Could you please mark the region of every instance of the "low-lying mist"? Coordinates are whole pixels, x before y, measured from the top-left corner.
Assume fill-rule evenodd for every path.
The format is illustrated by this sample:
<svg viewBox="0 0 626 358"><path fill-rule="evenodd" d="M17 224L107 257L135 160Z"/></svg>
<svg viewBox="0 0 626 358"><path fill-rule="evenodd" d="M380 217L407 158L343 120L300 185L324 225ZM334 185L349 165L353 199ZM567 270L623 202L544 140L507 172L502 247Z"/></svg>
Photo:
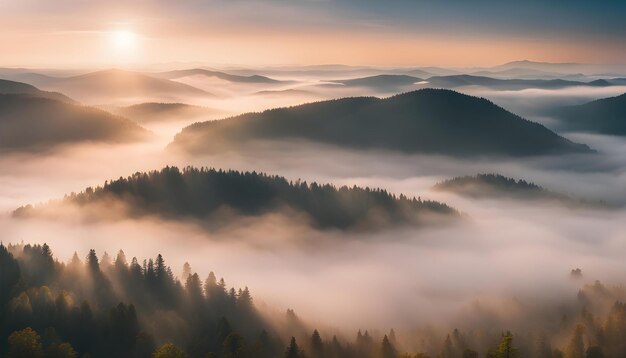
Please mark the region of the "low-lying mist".
<svg viewBox="0 0 626 358"><path fill-rule="evenodd" d="M618 205L625 204L623 162L625 143L622 139L575 134L578 139L600 149L600 154L509 161L489 160L464 161L443 157L395 154L390 152L350 151L298 142L258 145L247 150L204 157L180 157L163 149L160 143L126 146L80 145L41 155L3 156L0 167L2 220L0 234L3 242L49 243L60 259L67 260L76 250L82 254L91 248L111 254L122 248L129 257L153 257L158 253L166 254L170 266L180 269L186 261L204 278L212 270L241 286L248 285L260 307L281 311L290 307L312 325L331 327L349 333L356 329L393 328L407 330L434 325L448 330L483 318L475 309L482 301L498 318L498 329L525 328L528 324L524 314L509 312L505 303L513 299L534 304L521 310L551 309L573 299L583 282L622 282L626 280L624 210L573 210L555 205L494 199L476 200L429 190L437 181L454 176L493 172L532 181L552 190L591 200L605 200ZM461 224L435 228L393 229L375 233L350 233L342 231L319 231L292 217L276 214L236 221L211 233L192 223L165 221L147 218L87 223L65 218L56 220L14 219L8 213L20 205L43 202L138 171L154 170L168 164L181 166L190 165L267 172L292 179L384 188L395 193L442 201L466 214ZM583 281L571 282L569 270L579 267L583 270Z"/></svg>

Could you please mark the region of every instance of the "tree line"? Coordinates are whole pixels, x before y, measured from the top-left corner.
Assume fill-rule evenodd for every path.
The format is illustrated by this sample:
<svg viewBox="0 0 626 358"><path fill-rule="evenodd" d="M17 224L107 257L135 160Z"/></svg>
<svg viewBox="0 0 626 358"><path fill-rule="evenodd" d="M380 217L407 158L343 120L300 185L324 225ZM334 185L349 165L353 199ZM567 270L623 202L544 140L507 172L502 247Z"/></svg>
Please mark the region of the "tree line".
<svg viewBox="0 0 626 358"><path fill-rule="evenodd" d="M141 261L134 257L129 260L121 249L113 258L105 253L100 259L92 249L82 260L77 253L66 263L57 261L48 245L0 245L0 357L120 357L281 358L509 358L520 357L543 358L594 358L626 356L626 288L608 287L598 282L581 289L576 300L581 310L571 317L563 316L546 331L490 334L478 327L466 332L456 329L444 336L436 336L416 352L414 343L426 338L407 333L399 335L392 329L386 332L359 330L352 339L338 333L326 335L302 321L290 308L281 320L271 319L259 313L249 288L228 287L224 279L211 272L204 280L185 263L180 279L175 276L162 255Z"/></svg>

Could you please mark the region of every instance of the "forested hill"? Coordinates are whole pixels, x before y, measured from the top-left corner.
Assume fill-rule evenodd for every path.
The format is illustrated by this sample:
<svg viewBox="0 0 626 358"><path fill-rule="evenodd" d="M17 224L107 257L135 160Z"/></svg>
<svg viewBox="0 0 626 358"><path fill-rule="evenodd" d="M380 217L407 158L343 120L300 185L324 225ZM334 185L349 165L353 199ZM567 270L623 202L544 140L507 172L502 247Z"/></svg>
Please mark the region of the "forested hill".
<svg viewBox="0 0 626 358"><path fill-rule="evenodd" d="M474 198L510 198L524 200L541 200L554 202L572 207L580 207L578 206L601 208L610 208L608 204L598 201L594 202L575 198L546 189L534 183L521 179L510 178L499 174L479 174L475 176L465 176L449 179L436 184L433 189L437 191L443 191L452 192L457 194Z"/></svg>
<svg viewBox="0 0 626 358"><path fill-rule="evenodd" d="M259 140L279 140L293 138L353 148L394 150L410 153L427 153L457 156L525 156L568 153L583 153L592 151L585 145L574 143L558 135L541 125L524 119L507 111L485 99L470 96L448 90L424 89L383 99L368 97L347 98L269 110L259 113L251 113L223 120L199 123L189 126L176 136L170 147L193 153L217 151L225 149L236 150L246 141Z"/></svg>
<svg viewBox="0 0 626 358"><path fill-rule="evenodd" d="M43 91L29 84L25 83L0 79L0 94L23 94L30 95L36 97L40 97L47 98L64 102L74 103L74 100L62 94L57 92L53 92Z"/></svg>
<svg viewBox="0 0 626 358"><path fill-rule="evenodd" d="M556 117L562 120L562 126L568 130L600 133L610 135L615 135L626 136L626 93L619 96L596 100L585 104L560 108L555 111Z"/></svg>
<svg viewBox="0 0 626 358"><path fill-rule="evenodd" d="M70 196L65 200L82 206L101 203L113 197L127 203L130 216L157 215L169 218L196 218L210 223L215 216L224 214L225 209L234 210L237 215L252 216L275 212L292 212L305 214L314 227L343 229L376 228L391 225L421 223L434 216L455 217L457 212L445 204L402 196L397 197L383 190L357 187L339 187L302 182L289 182L285 178L252 172L227 171L208 169L186 168L182 171L175 167L167 167L162 170L135 174L129 177L108 182L102 187ZM38 210L27 207L16 210L16 215L27 215Z"/></svg>
<svg viewBox="0 0 626 358"><path fill-rule="evenodd" d="M59 101L52 99L19 94L0 94L0 150L45 150L57 145L84 141L116 143L144 140L150 138L151 133L129 120L98 109Z"/></svg>
<svg viewBox="0 0 626 358"><path fill-rule="evenodd" d="M179 349L170 344L157 350L158 346L170 341L185 350L191 357L208 357L210 353L225 357L235 357L231 351L244 350L244 338L247 343L245 349L249 357L273 357L284 348L268 322L261 318L254 306L248 287L240 289L230 288L212 272L203 280L188 267L180 282L161 256L141 262L136 258L127 258L121 249L114 258L105 253L100 260L93 249L82 259L75 253L73 259L66 263L56 260L48 245L24 245L4 246L0 243L0 347L0 356L21 358L132 357L183 357L176 355L157 355L168 349ZM225 344L231 341L234 348Z"/></svg>
<svg viewBox="0 0 626 358"><path fill-rule="evenodd" d="M378 327L370 332L360 330L350 338L338 337L331 332L315 330L288 308L284 317L260 313L248 288L229 287L211 271L204 280L185 263L179 281L162 255L141 262L135 257L129 259L121 249L113 258L105 252L99 257L93 249L82 259L77 253L66 263L57 259L48 245L21 244L5 246L0 242L0 356L12 358L66 358L89 357L98 358L121 357L146 358L339 358L520 357L626 357L626 306L623 286L605 286L598 281L579 290L574 303L566 297L552 310L534 305L516 305L527 318L523 329L513 333L490 311L476 305L475 311L484 318L471 321L466 331L455 329L450 332L429 329L404 331L397 335L392 328L387 334ZM415 342L421 342L417 354Z"/></svg>

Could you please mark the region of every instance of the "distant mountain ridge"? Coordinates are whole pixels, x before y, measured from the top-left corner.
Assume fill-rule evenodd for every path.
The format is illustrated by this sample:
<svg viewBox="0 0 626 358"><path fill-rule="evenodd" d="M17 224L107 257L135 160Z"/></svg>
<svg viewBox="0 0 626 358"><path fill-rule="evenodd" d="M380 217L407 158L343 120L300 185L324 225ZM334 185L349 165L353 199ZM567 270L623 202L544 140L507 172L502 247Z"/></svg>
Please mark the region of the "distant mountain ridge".
<svg viewBox="0 0 626 358"><path fill-rule="evenodd" d="M68 77L54 77L36 74L29 74L29 83L45 88L51 88L67 94L74 98L83 100L87 98L94 97L104 100L112 100L121 98L154 97L179 98L189 96L212 96L207 92L189 85L161 78L152 77L140 72L136 72L116 69L109 69Z"/></svg>
<svg viewBox="0 0 626 358"><path fill-rule="evenodd" d="M76 102L74 100L62 94L57 92L53 92L43 91L29 84L20 82L0 79L0 94L23 94L52 99L70 103Z"/></svg>
<svg viewBox="0 0 626 358"><path fill-rule="evenodd" d="M143 140L150 137L150 133L141 127L126 119L95 108L72 104L47 98L19 94L7 95L0 94L0 150L45 150L61 144L89 141L116 143Z"/></svg>
<svg viewBox="0 0 626 358"><path fill-rule="evenodd" d="M593 152L585 145L577 144L561 137L539 124L528 121L497 106L485 99L469 96L448 90L425 89L381 99L372 97L357 97L312 103L293 107L272 109L259 113L250 113L218 121L199 123L189 126L176 136L170 147L193 153L217 151L227 148L235 149L247 141L262 140L300 139L358 149L382 149L413 153L442 154L456 156L524 156L571 153L588 153Z"/></svg>
<svg viewBox="0 0 626 358"><path fill-rule="evenodd" d="M382 87L387 88L389 87L394 88L398 86L408 86L413 85L423 80L417 77L406 75L378 75L374 76L341 80L333 80L332 83L339 83L347 86L370 87L378 88Z"/></svg>
<svg viewBox="0 0 626 358"><path fill-rule="evenodd" d="M498 79L489 77L469 75L454 75L452 76L437 76L426 79L428 86L433 86L447 88L454 88L466 86L479 86L493 89L506 90L518 90L531 88L550 89L557 89L569 87L579 86L602 87L612 85L612 84L605 80L600 80L585 82L557 79Z"/></svg>
<svg viewBox="0 0 626 358"><path fill-rule="evenodd" d="M110 111L140 123L171 121L184 119L197 118L213 114L218 113L215 109L180 103L147 102L124 107L113 108Z"/></svg>
<svg viewBox="0 0 626 358"><path fill-rule="evenodd" d="M548 190L534 183L519 179L514 179L498 174L479 174L475 176L463 176L445 180L436 184L432 189L436 191L441 191L450 192L473 198L489 198L496 199L509 198L528 201L538 200L555 202L561 204L578 207L582 206L599 208L601 207L608 208L608 205L601 202L592 202L573 198L569 196Z"/></svg>
<svg viewBox="0 0 626 358"><path fill-rule="evenodd" d="M457 218L459 214L447 205L437 202L392 195L383 190L353 187L336 188L330 185L321 185L316 183L290 182L282 177L252 172L227 171L208 169L166 167L161 170L135 174L129 177L106 182L104 186L71 195L61 202L75 204L86 210L91 205L112 205L112 200L124 203L128 214L132 217L156 215L165 218L198 220L210 226L227 224L230 218L241 216L251 217L272 213L286 212L292 215L304 215L314 227L321 229L378 229L400 225L415 225L427 223L437 216L443 218ZM44 213L47 206L39 207L26 206L14 211L16 216L26 217Z"/></svg>
<svg viewBox="0 0 626 358"><path fill-rule="evenodd" d="M562 121L562 125L566 130L577 131L583 131L622 136L626 136L626 93L619 96L601 99L593 101L580 105L564 107L555 110L553 114Z"/></svg>
<svg viewBox="0 0 626 358"><path fill-rule="evenodd" d="M560 89L570 87L603 87L623 85L624 81L620 78L608 79L599 79L586 82L582 81L561 79L562 78L538 79L496 78L471 74L463 74L440 76L432 76L423 78L399 74L382 74L372 76L326 81L327 87L342 85L346 87L361 87L385 91L404 91L422 88L438 88L453 89L477 86L497 90L519 90L535 88L540 89Z"/></svg>
<svg viewBox="0 0 626 358"><path fill-rule="evenodd" d="M176 70L164 72L160 72L155 74L157 77L169 79L175 79L195 75L200 75L210 77L214 77L228 81L238 83L250 83L267 84L280 83L281 81L269 78L269 77L258 75L248 75L246 76L229 74L224 72L202 69L189 69L185 70Z"/></svg>

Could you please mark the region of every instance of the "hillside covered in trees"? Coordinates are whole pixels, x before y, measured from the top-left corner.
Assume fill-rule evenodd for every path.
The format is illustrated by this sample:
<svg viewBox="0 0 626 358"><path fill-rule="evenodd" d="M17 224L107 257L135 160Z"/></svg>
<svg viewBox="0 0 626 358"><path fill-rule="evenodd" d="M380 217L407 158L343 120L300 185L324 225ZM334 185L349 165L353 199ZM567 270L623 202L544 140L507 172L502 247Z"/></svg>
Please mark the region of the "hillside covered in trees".
<svg viewBox="0 0 626 358"><path fill-rule="evenodd" d="M331 185L301 182L289 182L285 178L252 172L225 171L212 169L186 168L182 171L175 167L167 167L162 170L135 174L129 177L107 182L104 186L68 196L64 201L82 206L95 205L115 199L127 204L129 216L157 215L167 218L192 218L211 223L218 217L223 220L226 210L232 210L237 215L252 216L275 212L287 212L305 215L314 227L324 229L340 229L379 228L387 226L425 223L433 217L454 218L459 215L454 209L442 203L393 195L383 190L357 187L345 187L337 188ZM38 208L24 207L16 211L17 217L37 213Z"/></svg>
<svg viewBox="0 0 626 358"><path fill-rule="evenodd" d="M0 355L10 357L73 358L77 357L232 358L435 358L470 358L475 357L498 358L525 357L550 358L579 358L621 357L626 355L626 293L622 287L607 287L598 282L580 289L574 310L550 322L550 313L543 318L548 321L547 330L493 333L499 329L478 324L467 332L455 329L448 334L438 335L397 332L357 331L355 341L337 334L328 335L309 326L289 308L282 318L269 319L258 310L248 288L230 288L211 271L204 281L188 264L184 265L181 280L177 278L162 256L140 262L137 258L128 259L121 249L113 259L105 252L100 259L94 250L90 250L83 261L77 253L68 263L57 261L48 245L0 245ZM529 316L529 327L536 327L538 316ZM406 346L421 346L417 353L407 353Z"/></svg>
<svg viewBox="0 0 626 358"><path fill-rule="evenodd" d="M165 103L147 102L124 107L111 109L111 112L115 113L139 123L148 123L168 121L179 121L182 119L186 120L194 118L198 118L216 113L216 111L209 108L202 107L180 103Z"/></svg>
<svg viewBox="0 0 626 358"><path fill-rule="evenodd" d="M617 135L622 136L626 135L626 93L619 96L601 99L580 105L564 107L555 111L556 117L562 121L562 125L566 130L592 132L610 135Z"/></svg>
<svg viewBox="0 0 626 358"><path fill-rule="evenodd" d="M467 176L457 177L437 183L432 190L451 192L461 195L476 198L509 198L523 200L540 200L558 203L569 206L603 207L608 208L607 204L600 202L592 202L574 198L564 194L554 192L546 189L534 183L521 179L516 180L499 174L479 174L475 176Z"/></svg>
<svg viewBox="0 0 626 358"><path fill-rule="evenodd" d="M47 98L64 102L73 103L74 101L70 98L60 93L56 92L43 91L29 84L21 82L0 79L0 94L20 94L29 95L37 97Z"/></svg>
<svg viewBox="0 0 626 358"><path fill-rule="evenodd" d="M586 153L592 151L585 145L577 144L557 135L541 125L524 119L507 111L485 99L469 96L449 90L425 89L382 99L371 97L357 97L306 104L293 107L268 110L261 113L251 113L223 120L199 123L189 126L176 136L170 147L193 153L213 152L226 149L235 150L244 142L256 140L271 140L300 139L352 148L367 149L382 149L414 153L426 153L459 156L526 156L567 153Z"/></svg>
<svg viewBox="0 0 626 358"><path fill-rule="evenodd" d="M95 108L72 104L51 99L18 94L0 94L0 150L44 150L62 144L90 141L114 143L144 140L150 137L150 132L126 119Z"/></svg>

